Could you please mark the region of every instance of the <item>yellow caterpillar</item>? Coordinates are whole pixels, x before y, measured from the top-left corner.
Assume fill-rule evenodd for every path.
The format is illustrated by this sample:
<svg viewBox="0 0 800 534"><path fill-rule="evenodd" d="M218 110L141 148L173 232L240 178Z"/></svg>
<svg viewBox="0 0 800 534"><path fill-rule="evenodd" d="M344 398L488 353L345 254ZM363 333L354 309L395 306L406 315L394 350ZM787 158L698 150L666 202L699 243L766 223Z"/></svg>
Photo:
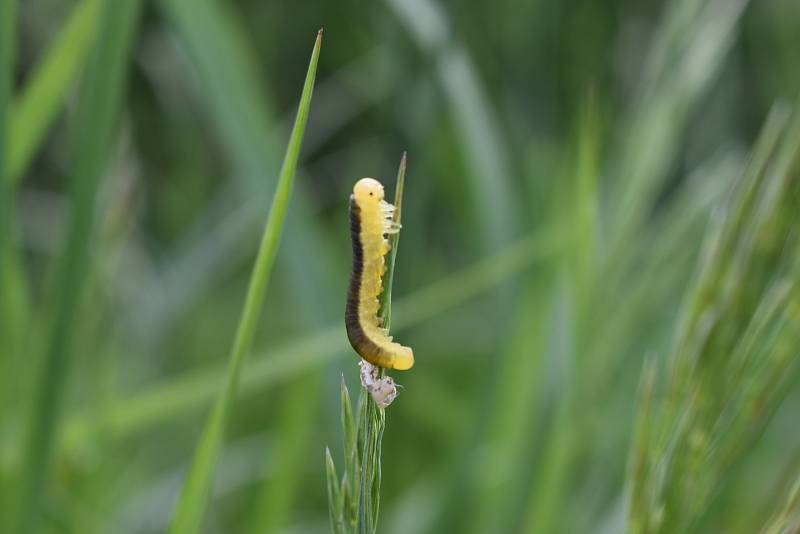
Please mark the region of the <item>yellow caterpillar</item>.
<svg viewBox="0 0 800 534"><path fill-rule="evenodd" d="M385 236L399 231L399 226L393 222L394 206L384 200L384 190L380 182L371 178L363 178L355 184L350 200L350 218L353 253L353 265L348 292L345 319L348 338L353 348L363 359L376 366L400 370L410 369L414 363L413 350L394 342L380 323L378 316L378 298L383 290L382 279L386 269L384 256L389 252L390 246Z"/></svg>

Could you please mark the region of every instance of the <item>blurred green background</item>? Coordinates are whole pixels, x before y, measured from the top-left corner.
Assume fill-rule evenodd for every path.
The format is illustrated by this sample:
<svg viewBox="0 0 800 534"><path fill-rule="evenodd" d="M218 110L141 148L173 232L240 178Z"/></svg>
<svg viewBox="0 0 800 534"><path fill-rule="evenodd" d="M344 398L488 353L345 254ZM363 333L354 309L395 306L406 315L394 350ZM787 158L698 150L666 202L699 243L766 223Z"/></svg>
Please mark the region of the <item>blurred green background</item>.
<svg viewBox="0 0 800 534"><path fill-rule="evenodd" d="M415 351L416 367L394 377L404 388L387 413L379 532L624 532L627 524L627 465L643 361L666 358L711 213L723 206L772 107L800 95L800 3L792 0L502 0L486 3L431 0L308 2L180 0L117 0L109 10L101 0L3 1L4 111L0 280L0 485L3 518L21 510L15 500L38 471L35 511L42 532L163 532L167 527L205 417L219 388L317 29L325 29L315 92L291 204L256 341L244 373L204 522L204 532L327 532L324 446L340 459L339 377L357 388L357 359L347 344L342 315L351 259L346 202L356 179L379 177L391 192L401 153L408 152L402 233L394 285L393 332ZM800 382L796 378L760 440L736 464L696 532L757 532L780 504L800 465ZM25 440L30 415L52 394L52 446L38 457Z"/></svg>

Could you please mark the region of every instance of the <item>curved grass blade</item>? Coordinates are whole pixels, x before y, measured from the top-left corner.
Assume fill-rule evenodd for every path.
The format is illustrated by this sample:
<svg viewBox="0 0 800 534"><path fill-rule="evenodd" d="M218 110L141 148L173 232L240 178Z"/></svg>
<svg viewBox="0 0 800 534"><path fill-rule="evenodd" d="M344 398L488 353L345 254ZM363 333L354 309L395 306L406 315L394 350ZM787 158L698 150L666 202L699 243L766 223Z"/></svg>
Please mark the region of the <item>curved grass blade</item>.
<svg viewBox="0 0 800 534"><path fill-rule="evenodd" d="M736 474L800 373L796 357L800 341L797 333L800 322L800 242L797 238L797 184L792 179L800 159L800 116L796 108L786 126L776 130L772 119L756 147L754 156L724 214L711 231L685 304L664 375L664 386L653 404L653 416L644 419L646 425L630 454L639 468L632 471L629 528L632 532L668 532L697 530L706 521L725 512L723 482Z"/></svg>
<svg viewBox="0 0 800 534"><path fill-rule="evenodd" d="M263 302L264 293L269 281L286 213L310 106L321 42L322 32L320 31L315 42L297 114L272 204L251 278L243 310L231 352L224 385L208 418L181 495L170 531L176 534L199 532L211 484L214 468L222 443L229 412L238 387L243 362L250 348Z"/></svg>
<svg viewBox="0 0 800 534"><path fill-rule="evenodd" d="M484 250L497 251L499 247L510 242L517 220L517 203L513 193L512 166L502 131L498 124L498 119L469 52L464 45L454 44L447 19L435 3L428 0L388 0L388 4L402 24L406 26L413 41L430 57L443 92L446 96L444 103L448 108L465 155L469 193L472 201L471 206L478 218L476 229Z"/></svg>
<svg viewBox="0 0 800 534"><path fill-rule="evenodd" d="M64 101L65 91L75 78L86 61L95 38L102 14L101 0L83 0L74 8L67 21L40 63L36 66L31 78L14 104L11 118L14 135L10 142L8 176L12 183L16 184L24 173L41 144L47 131Z"/></svg>

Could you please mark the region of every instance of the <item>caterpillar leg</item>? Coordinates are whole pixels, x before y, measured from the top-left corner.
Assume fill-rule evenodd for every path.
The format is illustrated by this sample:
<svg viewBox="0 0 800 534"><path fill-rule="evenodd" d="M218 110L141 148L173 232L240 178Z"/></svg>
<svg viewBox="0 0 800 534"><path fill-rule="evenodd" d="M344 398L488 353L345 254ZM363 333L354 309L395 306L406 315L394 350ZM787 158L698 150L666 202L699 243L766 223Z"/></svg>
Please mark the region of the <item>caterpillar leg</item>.
<svg viewBox="0 0 800 534"><path fill-rule="evenodd" d="M401 228L401 224L394 222L390 222L387 228L386 229L386 233L392 235L390 234L395 234L399 232Z"/></svg>

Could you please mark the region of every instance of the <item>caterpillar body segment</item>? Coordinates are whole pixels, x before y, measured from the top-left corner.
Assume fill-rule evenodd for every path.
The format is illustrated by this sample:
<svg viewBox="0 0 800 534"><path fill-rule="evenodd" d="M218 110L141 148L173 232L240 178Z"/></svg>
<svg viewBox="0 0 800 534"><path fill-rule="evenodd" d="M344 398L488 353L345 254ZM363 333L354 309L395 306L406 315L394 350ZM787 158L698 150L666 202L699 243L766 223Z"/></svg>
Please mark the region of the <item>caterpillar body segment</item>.
<svg viewBox="0 0 800 534"><path fill-rule="evenodd" d="M393 221L395 207L384 200L383 185L371 178L363 178L356 183L350 199L350 220L353 251L353 265L348 292L345 319L348 338L355 351L365 360L380 367L401 370L410 369L414 363L413 350L393 341L381 324L378 314L379 303L378 298L383 290L383 276L387 270L385 256L391 248L385 236L400 231L400 226Z"/></svg>

